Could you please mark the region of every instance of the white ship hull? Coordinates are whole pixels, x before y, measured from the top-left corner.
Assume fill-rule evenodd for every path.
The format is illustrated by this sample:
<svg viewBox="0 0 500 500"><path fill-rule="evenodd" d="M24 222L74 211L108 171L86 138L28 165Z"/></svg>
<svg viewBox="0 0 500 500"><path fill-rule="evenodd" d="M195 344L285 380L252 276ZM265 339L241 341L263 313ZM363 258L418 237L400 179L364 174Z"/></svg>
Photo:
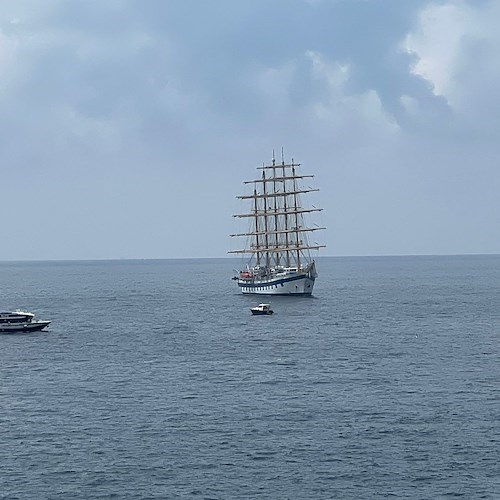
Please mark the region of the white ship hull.
<svg viewBox="0 0 500 500"><path fill-rule="evenodd" d="M252 280L238 279L238 285L242 293L245 294L268 295L311 295L314 287L314 278L310 277L309 273L303 273L282 277L265 278Z"/></svg>

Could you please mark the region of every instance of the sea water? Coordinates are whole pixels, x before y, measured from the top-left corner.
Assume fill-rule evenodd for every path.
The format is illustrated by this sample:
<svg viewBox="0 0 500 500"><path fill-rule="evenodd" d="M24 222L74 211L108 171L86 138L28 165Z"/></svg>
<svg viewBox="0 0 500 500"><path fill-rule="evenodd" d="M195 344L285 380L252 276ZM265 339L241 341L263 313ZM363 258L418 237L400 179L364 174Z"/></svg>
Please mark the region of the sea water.
<svg viewBox="0 0 500 500"><path fill-rule="evenodd" d="M232 259L0 263L0 309L25 309L53 322L46 332L0 335L0 499L211 499L266 498L273 499L500 498L500 256L449 257L319 258L318 277L312 298L276 297L269 299L275 315L253 317L249 309L266 298L240 295L231 276L236 263Z"/></svg>

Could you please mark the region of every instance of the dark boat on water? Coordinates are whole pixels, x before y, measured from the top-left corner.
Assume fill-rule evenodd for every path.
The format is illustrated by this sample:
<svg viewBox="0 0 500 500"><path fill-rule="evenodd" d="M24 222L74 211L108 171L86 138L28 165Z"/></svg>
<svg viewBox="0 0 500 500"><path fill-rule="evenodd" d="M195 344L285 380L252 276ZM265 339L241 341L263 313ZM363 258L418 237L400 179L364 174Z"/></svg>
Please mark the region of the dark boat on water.
<svg viewBox="0 0 500 500"><path fill-rule="evenodd" d="M41 330L49 325L51 321L34 320L34 314L32 313L20 311L16 311L12 312L0 312L0 332L7 333L37 331Z"/></svg>

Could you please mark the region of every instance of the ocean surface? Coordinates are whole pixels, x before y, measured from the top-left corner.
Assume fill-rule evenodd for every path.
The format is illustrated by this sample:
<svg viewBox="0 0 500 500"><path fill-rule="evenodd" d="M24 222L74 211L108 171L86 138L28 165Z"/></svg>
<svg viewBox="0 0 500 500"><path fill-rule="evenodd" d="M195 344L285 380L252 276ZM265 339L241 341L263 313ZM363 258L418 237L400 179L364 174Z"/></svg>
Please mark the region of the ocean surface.
<svg viewBox="0 0 500 500"><path fill-rule="evenodd" d="M403 498L416 499L500 499L500 256L442 257L319 258L314 298L271 297L274 316L252 317L249 308L263 299L239 295L231 276L239 262L231 259L0 263L0 310L23 308L53 322L47 331L25 334L0 334L0 499L10 499L356 499Z"/></svg>

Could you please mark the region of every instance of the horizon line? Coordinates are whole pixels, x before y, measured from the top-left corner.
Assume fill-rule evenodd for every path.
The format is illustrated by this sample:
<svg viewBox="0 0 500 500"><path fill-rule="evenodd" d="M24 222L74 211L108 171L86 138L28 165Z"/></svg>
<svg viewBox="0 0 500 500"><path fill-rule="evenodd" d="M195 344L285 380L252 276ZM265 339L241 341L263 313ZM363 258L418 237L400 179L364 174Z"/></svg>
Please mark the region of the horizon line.
<svg viewBox="0 0 500 500"><path fill-rule="evenodd" d="M89 258L73 258L39 259L0 259L0 263L26 263L49 262L88 262L144 261L181 260L241 260L241 258L229 256L217 257L129 257L125 258L121 257ZM330 258L380 258L403 257L450 257L483 256L500 256L500 253L445 253L433 254L429 253L413 254L352 254L330 255L323 255L315 257L315 259Z"/></svg>

